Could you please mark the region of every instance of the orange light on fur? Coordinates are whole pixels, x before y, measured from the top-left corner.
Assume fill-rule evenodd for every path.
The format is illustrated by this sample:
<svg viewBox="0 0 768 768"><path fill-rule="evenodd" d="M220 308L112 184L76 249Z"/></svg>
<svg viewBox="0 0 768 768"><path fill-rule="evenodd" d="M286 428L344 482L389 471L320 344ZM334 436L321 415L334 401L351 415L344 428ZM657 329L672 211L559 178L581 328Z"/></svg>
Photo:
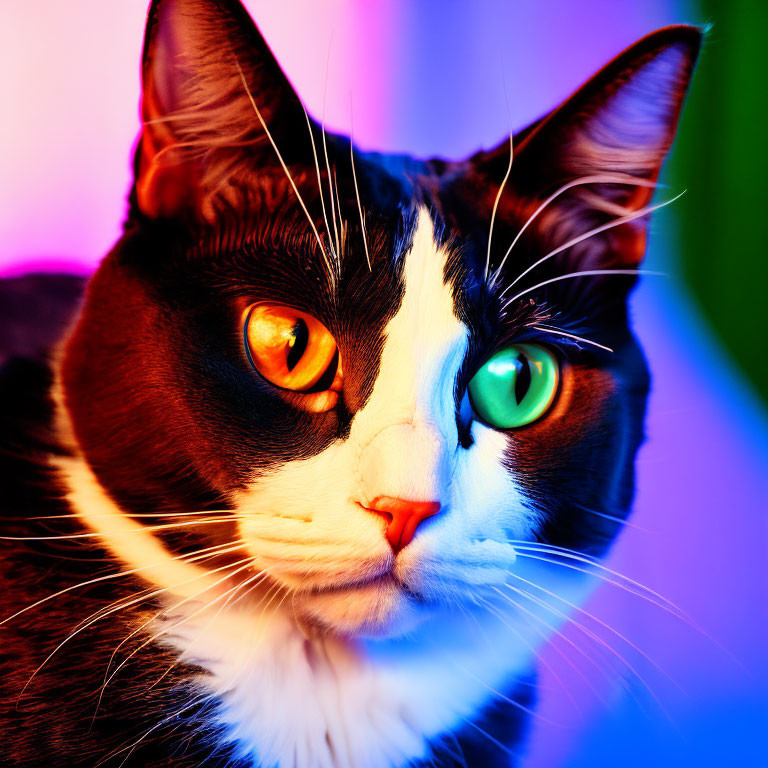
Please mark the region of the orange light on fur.
<svg viewBox="0 0 768 768"><path fill-rule="evenodd" d="M170 124L163 119L165 111L161 105L154 82L150 81L145 82L142 103L143 122L136 190L137 202L143 213L150 218L164 217L173 218L186 208L193 209L200 206L200 189L197 169L189 157L185 157L183 148L179 147Z"/></svg>
<svg viewBox="0 0 768 768"><path fill-rule="evenodd" d="M308 392L317 387L325 376L332 378L322 390L336 389L340 387L340 367L335 339L322 323L307 313L282 305L260 303L252 306L247 310L244 330L246 349L250 362L262 376L278 387L298 392Z"/></svg>

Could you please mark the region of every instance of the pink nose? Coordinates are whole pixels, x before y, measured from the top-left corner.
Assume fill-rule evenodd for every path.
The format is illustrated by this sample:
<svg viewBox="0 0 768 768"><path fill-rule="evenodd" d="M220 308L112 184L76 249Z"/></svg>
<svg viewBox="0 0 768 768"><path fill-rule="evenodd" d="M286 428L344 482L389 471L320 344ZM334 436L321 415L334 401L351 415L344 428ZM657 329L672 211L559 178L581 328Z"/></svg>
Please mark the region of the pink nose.
<svg viewBox="0 0 768 768"><path fill-rule="evenodd" d="M422 521L438 513L441 507L440 502L432 501L413 501L385 496L381 496L374 499L367 509L383 517L387 521L386 536L393 550L396 554L411 542L415 534L416 529Z"/></svg>

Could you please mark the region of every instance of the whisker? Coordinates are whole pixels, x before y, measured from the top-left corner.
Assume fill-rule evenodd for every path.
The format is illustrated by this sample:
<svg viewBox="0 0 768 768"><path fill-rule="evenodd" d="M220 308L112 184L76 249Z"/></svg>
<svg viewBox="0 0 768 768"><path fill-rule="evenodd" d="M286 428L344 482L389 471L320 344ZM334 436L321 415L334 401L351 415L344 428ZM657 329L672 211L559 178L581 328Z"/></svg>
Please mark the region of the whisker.
<svg viewBox="0 0 768 768"><path fill-rule="evenodd" d="M26 612L55 598L74 590L98 583L135 574L142 571L160 567L164 563L158 563L120 571L91 579L65 588L33 603L0 621L0 627ZM173 559L189 563L234 551L247 542L243 539L233 541L205 548Z"/></svg>
<svg viewBox="0 0 768 768"><path fill-rule="evenodd" d="M516 551L519 556L553 565L561 567L598 578L606 583L616 587L647 601L660 608L667 611L678 618L683 619L683 615L654 600L640 591L637 591L619 581L615 581L604 574L586 568L582 568L571 563L555 560L551 558L533 555L528 552L520 551ZM549 554L559 557L568 557L560 552L552 552L548 553L543 550L534 550L544 554ZM589 566L596 566L590 561L586 560L579 562L584 562Z"/></svg>
<svg viewBox="0 0 768 768"><path fill-rule="evenodd" d="M514 143L513 134L510 128L509 142L510 146L509 161L507 169L496 195L493 206L489 230L487 251L484 275L484 281L487 281L490 264L493 230L498 206L505 187L512 170L514 154Z"/></svg>
<svg viewBox="0 0 768 768"><path fill-rule="evenodd" d="M329 248L338 265L339 257L334 250L326 208L317 151L311 123L306 109L302 101L301 104L305 117L310 138L315 166L322 211L329 243Z"/></svg>
<svg viewBox="0 0 768 768"><path fill-rule="evenodd" d="M516 762L520 755L507 747L475 723L463 716L460 716L463 721L477 731Z"/></svg>
<svg viewBox="0 0 768 768"><path fill-rule="evenodd" d="M549 554L588 565L636 587L639 591L634 590L621 582L607 581L615 586L642 598L663 609L680 619L687 622L693 627L702 630L680 607L657 592L635 580L608 567L594 559L575 551L553 545L542 545L535 542L528 542L509 540L508 543L512 544L519 555L570 568L589 575L593 575L602 578L600 574L580 568L569 563L562 563L546 558L536 557L520 550L530 550L543 554ZM659 601L652 600L651 596Z"/></svg>
<svg viewBox="0 0 768 768"><path fill-rule="evenodd" d="M124 531L123 535L129 533L142 533L181 528L188 528L206 525L223 523L246 519L245 517L232 515L227 517L220 517L202 520L187 521L149 526L142 526ZM13 541L37 541L70 540L97 538L109 538L114 537L113 533L95 531L89 533L65 534L46 536L15 537L7 536L0 536L0 540Z"/></svg>
<svg viewBox="0 0 768 768"><path fill-rule="evenodd" d="M103 765L107 760L120 754L128 749L128 753L119 766L124 765L134 751L150 734L170 721L178 718L186 711L215 697L217 693L213 691L197 698L190 703L165 718L147 731L136 741L131 745L113 751L103 758L97 765ZM287 596L287 591L283 598L275 608L273 615L277 612ZM223 688L225 689L234 682L237 672L235 672L229 682Z"/></svg>
<svg viewBox="0 0 768 768"><path fill-rule="evenodd" d="M338 183L337 166L334 166L332 176L339 223L340 243L340 254L341 258L346 252L346 237L347 227L343 219L341 205L338 190Z"/></svg>
<svg viewBox="0 0 768 768"><path fill-rule="evenodd" d="M625 519L595 510L574 502L574 505L587 512L615 523L641 531L646 533L650 533L649 529L638 525L630 520Z"/></svg>
<svg viewBox="0 0 768 768"><path fill-rule="evenodd" d="M561 602L602 627L610 632L644 658L673 683L681 692L686 693L682 687L654 660L638 646L617 630L605 622L574 603L534 582L528 580L521 576L510 571L509 575L528 585Z"/></svg>
<svg viewBox="0 0 768 768"><path fill-rule="evenodd" d="M265 122L250 91L239 61L235 57L235 63L237 68L244 88L254 111L270 143L274 150L286 176L306 217L326 262L331 280L333 282L333 271L327 256L326 250L322 243L320 236L301 195Z"/></svg>
<svg viewBox="0 0 768 768"><path fill-rule="evenodd" d="M93 768L98 768L103 765L112 758L117 756L122 753L128 751L128 753L117 768L122 768L133 752L143 741L155 731L167 723L179 717L189 710L210 700L216 695L212 691L197 697L180 709L167 716L153 726L148 730L136 741L131 744L121 748L115 748L102 758Z"/></svg>
<svg viewBox="0 0 768 768"><path fill-rule="evenodd" d="M654 590L627 576L609 568L579 553L552 545L552 549L534 546L532 542L522 542L516 543L510 540L519 556L557 566L595 577L610 585L629 593L668 613L694 630L711 642L739 666L743 666L740 660L716 638L708 632L680 607ZM604 573L580 567L571 563L531 554L521 550L526 548L544 555L549 554L561 558L583 563ZM624 580L626 584L609 577Z"/></svg>
<svg viewBox="0 0 768 768"><path fill-rule="evenodd" d="M471 619L477 630L489 653L493 652L494 645L483 628L474 612L465 607L462 600L454 598L448 603L451 608L457 608L465 618ZM476 606L483 608L477 601L480 597L470 594L470 597Z"/></svg>
<svg viewBox="0 0 768 768"><path fill-rule="evenodd" d="M360 218L363 243L364 245L366 260L370 271L372 271L371 262L367 242L365 227L365 219L362 207L355 167L353 137L354 131L352 101L351 91L349 95L350 103L350 158L352 170L353 181Z"/></svg>
<svg viewBox="0 0 768 768"><path fill-rule="evenodd" d="M562 194L575 187L589 184L604 183L612 183L631 186L641 186L654 189L658 184L647 180L620 174L604 174L581 177L565 184L544 200L523 225L507 250L499 266L494 272L494 284L512 250L532 222L556 199Z"/></svg>
<svg viewBox="0 0 768 768"><path fill-rule="evenodd" d="M502 592L498 587L492 586L491 588L504 600L527 616L545 627L552 635L558 637L586 659L600 673L608 678L608 672L598 665L596 661L582 648L551 623ZM600 694L586 678L583 673L579 671L578 673L593 690L596 696L600 699ZM527 596L522 594L520 596L524 598Z"/></svg>
<svg viewBox="0 0 768 768"><path fill-rule="evenodd" d="M665 716L671 720L669 714L662 704L660 699L646 680L627 659L605 640L580 622L576 621L572 617L556 608L549 603L525 590L520 589L509 584L504 585L521 596L530 600L541 607L566 621L578 629L586 636L616 657L644 687L652 697ZM643 654L648 660L655 664L647 655ZM644 653L635 647L638 652ZM669 678L674 683L675 681Z"/></svg>
<svg viewBox="0 0 768 768"><path fill-rule="evenodd" d="M540 325L534 325L532 327L543 332L555 334L588 344L604 350L610 353L615 351L611 348L578 335L572 334L561 330Z"/></svg>
<svg viewBox="0 0 768 768"><path fill-rule="evenodd" d="M178 622L157 632L140 644L124 658L110 675L110 670L112 663L120 648L161 616L170 614L192 600L197 600L202 594L253 566L253 558L249 558L247 563L202 589L195 594L184 598L169 608L163 608L125 637L114 650L109 660L105 674L105 678L99 694L96 710L97 713L105 691L109 684L139 651L170 632L175 630L215 604L233 591L241 588L242 584L236 585L220 595L214 598ZM264 575L262 570L257 576ZM93 714L94 721L97 714ZM220 611L214 617L219 615Z"/></svg>
<svg viewBox="0 0 768 768"><path fill-rule="evenodd" d="M675 202L685 194L685 190L669 200L642 208L630 214L612 220L600 226L594 228L568 241L542 257L520 273L501 293L500 297L504 296L508 290L534 269L549 259L583 241L603 232L630 222L648 215Z"/></svg>
<svg viewBox="0 0 768 768"><path fill-rule="evenodd" d="M455 658L450 658L455 667L479 683L498 698L511 705L530 716L543 722L552 725L552 721L544 717L534 709L530 708L499 691L455 660Z"/></svg>
<svg viewBox="0 0 768 768"><path fill-rule="evenodd" d="M327 148L325 125L325 110L327 93L329 69L333 36L333 31L329 39L328 52L326 61L322 116L321 123L321 131L325 161L328 179L329 193L331 204L331 216L333 224L337 258L340 259L340 248L339 237L337 228L333 189L332 190L331 173Z"/></svg>
<svg viewBox="0 0 768 768"><path fill-rule="evenodd" d="M588 276L615 275L633 275L666 276L663 272L639 269L603 269L599 270L586 270L567 274L546 280L531 287L523 290L505 302L502 306L502 311L523 296L545 286L562 280Z"/></svg>
<svg viewBox="0 0 768 768"><path fill-rule="evenodd" d="M62 647L87 628L110 615L180 586L184 585L227 568L231 568L241 565L246 562L250 562L252 558L249 558L208 571L202 573L186 581L166 587L160 588L137 598L133 598L126 602L105 612L97 611L89 621L72 632L62 641L53 650L34 671L22 689L17 700L17 705L34 678Z"/></svg>
<svg viewBox="0 0 768 768"><path fill-rule="evenodd" d="M555 628L536 615L526 611L524 607L509 598L506 599L525 614L521 618L525 620L527 625L540 636L545 643L551 638L531 620L535 619L556 635L560 636L563 641L570 643L572 642ZM581 715L581 710L568 689L546 659L535 651L530 644L526 642L522 635L518 632L519 637L532 652L537 661L549 671L573 704L576 711ZM593 691L596 697L605 703L598 690L587 677L565 653L556 645L550 645L553 649L584 681ZM481 599L485 604L487 609L511 630L516 631L506 620L504 614L489 601ZM599 671L603 671L596 664L593 659L589 659Z"/></svg>
<svg viewBox="0 0 768 768"><path fill-rule="evenodd" d="M486 610L494 616L511 631L529 650L538 663L548 670L573 705L575 710L583 717L581 710L565 684L552 667L525 638L523 634L508 622L501 611L497 610L493 604L481 597L476 596ZM575 665L557 646L553 646L555 650L589 686L591 684L585 675ZM544 632L537 626L531 622L529 616L524 616L528 626L540 636L544 642L548 639ZM596 695L600 698L599 693L594 689Z"/></svg>
<svg viewBox="0 0 768 768"><path fill-rule="evenodd" d="M219 510L205 510L185 512L149 513L142 513L130 514L130 517L139 519L152 518L168 518L181 517L211 515L219 514L224 515L232 515L232 510L224 509ZM77 513L37 516L4 517L3 520L22 521L41 521L63 519L80 519L81 515ZM113 513L107 513L103 514L93 514L88 516L94 518L111 518Z"/></svg>
<svg viewBox="0 0 768 768"><path fill-rule="evenodd" d="M201 632L200 637L208 631L214 622L228 605L234 606L238 601L248 594L269 576L265 572L261 571L250 577L243 582L233 587L221 596L216 598L209 603L208 608L226 594L227 598ZM177 657L156 681L149 686L149 691L159 684L181 661L180 657ZM198 637L190 645L187 649L187 652L197 641ZM238 595L237 591L245 590Z"/></svg>

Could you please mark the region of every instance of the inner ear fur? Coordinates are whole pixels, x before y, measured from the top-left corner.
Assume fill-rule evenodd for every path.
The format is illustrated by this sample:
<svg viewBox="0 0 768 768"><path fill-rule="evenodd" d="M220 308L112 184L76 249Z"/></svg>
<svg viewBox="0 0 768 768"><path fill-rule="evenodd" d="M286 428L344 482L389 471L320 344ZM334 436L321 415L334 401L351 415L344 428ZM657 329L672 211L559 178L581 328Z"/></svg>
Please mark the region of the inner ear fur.
<svg viewBox="0 0 768 768"><path fill-rule="evenodd" d="M231 206L243 187L242 174L278 162L254 108L254 104L288 162L298 146L291 136L300 128L307 129L300 101L247 12L238 0L154 0L149 10L142 63L142 130L135 163L135 201L144 216L173 218L188 213L209 221L215 218L220 201Z"/></svg>
<svg viewBox="0 0 768 768"><path fill-rule="evenodd" d="M616 57L530 131L518 145L516 163L520 180L528 192L547 192L558 185L583 176L606 174L620 174L652 182L656 180L674 139L684 99L688 89L701 42L701 32L697 27L678 25L663 28L643 38ZM612 201L634 211L647 204L652 194L652 187L627 185Z"/></svg>
<svg viewBox="0 0 768 768"><path fill-rule="evenodd" d="M701 31L696 27L680 25L663 28L643 38L612 60L557 108L515 136L508 190L498 201L497 221L507 221L513 230L518 229L545 200L566 185L572 185L548 205L527 233L540 238L540 247L554 247L612 219L641 211L649 203L664 160L670 150L701 42ZM495 199L509 164L510 142L506 140L493 149L479 153L463 163L441 166L441 195L453 205L476 209L477 229L487 229ZM647 216L609 230L583 244L571 257L590 267L637 266L645 251ZM581 183L598 176L604 182Z"/></svg>

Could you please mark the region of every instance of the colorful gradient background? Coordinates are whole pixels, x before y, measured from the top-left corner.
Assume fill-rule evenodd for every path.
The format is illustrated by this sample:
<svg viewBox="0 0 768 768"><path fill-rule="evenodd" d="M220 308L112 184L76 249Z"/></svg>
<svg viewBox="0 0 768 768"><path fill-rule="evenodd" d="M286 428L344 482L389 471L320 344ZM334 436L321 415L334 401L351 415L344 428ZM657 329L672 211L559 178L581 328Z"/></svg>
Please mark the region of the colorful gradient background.
<svg viewBox="0 0 768 768"><path fill-rule="evenodd" d="M699 629L626 591L606 583L576 618L583 628L572 626L543 653L541 702L524 765L542 767L768 765L764 731L768 722L768 417L768 367L764 191L768 160L763 134L768 104L764 32L768 25L768 5L762 0L690 0L509 0L267 1L246 3L310 110L333 128L349 131L351 94L355 139L366 148L459 156L501 141L510 124L504 94L506 87L513 126L518 129L556 104L613 55L644 34L670 22L712 23L676 146L665 174L669 196L686 187L689 193L655 219L648 262L669 276L647 280L633 297L634 317L654 373L647 441L640 454L637 510L607 565L681 606ZM138 126L139 60L146 0L3 1L0 18L0 275L59 270L88 274L117 237L129 180L129 161Z"/></svg>

